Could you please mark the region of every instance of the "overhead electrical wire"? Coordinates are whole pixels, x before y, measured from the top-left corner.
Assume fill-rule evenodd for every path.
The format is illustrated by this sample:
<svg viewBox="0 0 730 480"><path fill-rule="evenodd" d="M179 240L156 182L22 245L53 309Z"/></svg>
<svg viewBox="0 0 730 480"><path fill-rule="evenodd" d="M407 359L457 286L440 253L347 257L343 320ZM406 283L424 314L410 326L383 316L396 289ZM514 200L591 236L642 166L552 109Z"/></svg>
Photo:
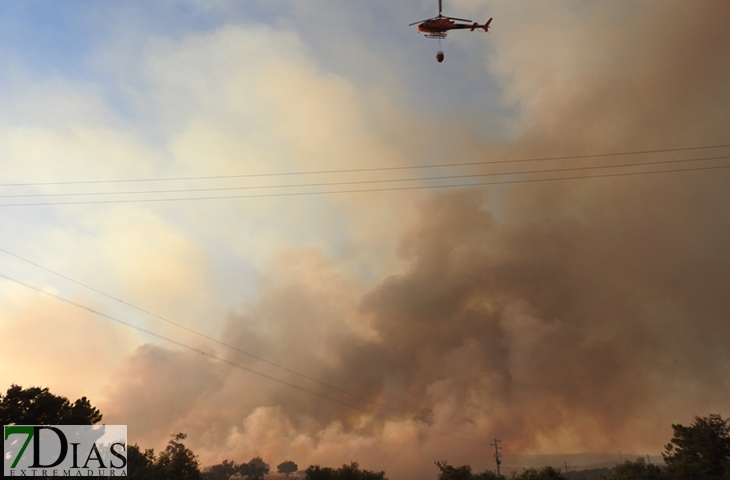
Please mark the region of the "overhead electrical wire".
<svg viewBox="0 0 730 480"><path fill-rule="evenodd" d="M366 402L378 407L390 410L401 415L406 415L404 413L366 398L331 385L295 371L265 359L261 357L224 342L169 319L119 298L113 296L107 293L81 282L13 253L4 249L0 248L0 252L4 253L73 283L144 313L151 316L208 340L255 359L317 384Z"/></svg>
<svg viewBox="0 0 730 480"><path fill-rule="evenodd" d="M280 379L259 371L231 361L211 353L170 338L152 331L122 320L118 318L56 294L55 294L0 273L0 277L30 289L91 313L95 315L167 342L188 350L219 361L269 380L300 390L318 397L332 401L348 407L363 411L366 411L361 408L340 400L332 398L298 385Z"/></svg>
<svg viewBox="0 0 730 480"><path fill-rule="evenodd" d="M55 299L91 313L95 315L180 347L187 350L201 355L272 381L309 394L365 413L377 415L382 418L393 420L392 416L377 412L371 412L366 409L281 379L214 354L130 323L82 304L34 286L0 273L0 277ZM415 423L421 428L425 428L434 433L454 439L472 443L479 443L474 440L484 441L480 436L474 439L468 439L452 434L437 430L433 426ZM444 426L438 428L450 428ZM461 431L458 435L464 435Z"/></svg>
<svg viewBox="0 0 730 480"><path fill-rule="evenodd" d="M352 404L275 377L206 351L130 323L80 303L50 292L0 273L0 277L17 284L75 307L89 312L94 315L108 320L216 361L311 395L356 410L390 420L394 417L377 412L371 412L361 407ZM457 431L457 435L439 430L432 425L428 425L421 423L413 423L418 427L429 431L435 434L456 440L489 447L491 444L481 442L490 441L481 437ZM122 302L134 308L167 321L194 333L198 332L165 319L155 314L113 297L101 291L46 268L3 249L0 251L20 259L108 297ZM355 397L407 417L409 415L371 401L312 379L225 344L224 345L295 374ZM524 460L535 465L542 465L542 463L502 448L504 453ZM438 428L456 429L438 424ZM474 438L463 438L464 434ZM219 343L219 341L206 337Z"/></svg>
<svg viewBox="0 0 730 480"><path fill-rule="evenodd" d="M109 320L194 352L267 379L333 402L367 413L372 413L366 409L275 377L208 352L135 325L77 302L39 288L0 273L0 277L4 278L17 284L51 297ZM26 262L53 274L124 304L144 313L150 315L189 332L292 374L333 390L402 416L409 417L410 415L406 413L320 381L250 353L144 309L54 271L4 249L0 249L4 253ZM426 425L419 425L419 427L428 428L436 433L460 440L472 442L476 441L483 442L488 440L477 435L467 434L445 425L437 425L437 428L452 430L458 435L474 437L470 439L460 438L451 434L434 430L434 426ZM376 414L387 419L392 419L392 416L376 412Z"/></svg>
<svg viewBox="0 0 730 480"><path fill-rule="evenodd" d="M228 186L216 186L201 188L185 188L156 190L40 193L19 193L0 195L0 198L11 200L0 207L6 207L157 202L293 196L431 189L457 188L504 184L527 183L550 181L670 173L730 168L727 164L678 169L665 169L635 172L609 172L578 176L550 177L544 176L556 173L649 167L653 166L728 159L727 154L709 157L686 158L652 161L626 162L618 164L571 166L556 168L430 176L426 177L384 178L328 181L288 184ZM141 182L187 180L201 180L288 175L303 175L415 169L424 168L439 168L507 163L606 157L692 151L730 147L730 143L714 145L566 156L543 157L432 165L400 166L373 168L254 174L207 177L185 177L161 179L137 179ZM482 178L492 176L524 176L528 175L544 175L540 178L504 179L499 181L437 184L341 189L334 190L329 187L414 182L436 182ZM1 187L37 186L133 182L138 180L90 180L84 181L6 184ZM258 194L200 196L195 193L240 191L243 190L269 190L269 192ZM57 199L37 202L11 201L22 198ZM60 197L98 197L87 200L80 199L59 201ZM328 187L322 190L282 191L275 190L306 189ZM185 194L177 197L165 196L172 194ZM110 196L127 198L103 199Z"/></svg>
<svg viewBox="0 0 730 480"><path fill-rule="evenodd" d="M478 182L454 184L375 188L354 189L346 190L327 190L300 192L284 192L242 195L228 195L197 197L183 197L161 198L101 200L22 203L10 203L0 204L0 207L56 206L67 205L91 205L137 203L150 203L184 201L215 200L250 198L282 197L358 193L416 190L456 188L516 184L587 179L674 173L726 169L730 168L730 164L700 167L637 172L623 172L563 177L528 179L516 179L487 182Z"/></svg>
<svg viewBox="0 0 730 480"><path fill-rule="evenodd" d="M495 176L522 175L605 169L625 168L705 161L730 159L730 155L725 156L705 157L685 159L662 160L650 162L628 163L609 165L597 165L574 167L568 167L538 170L530 170L498 172L442 176L365 180L342 181L300 184L259 185L225 187L192 188L182 189L103 192L81 192L47 193L14 194L0 195L0 198L27 198L50 197L89 196L104 196L185 193L242 190L285 188L297 188L350 185L405 182L449 180Z"/></svg>
<svg viewBox="0 0 730 480"><path fill-rule="evenodd" d="M108 320L185 349L216 361L311 395L343 406L369 414L373 413L363 408L278 378L259 371L217 355L135 325L85 305L18 280L4 274L0 273L0 277L17 284ZM366 401L370 403L407 417L409 415L379 404L297 373L256 356L206 336L195 331L128 303L113 297L101 291L46 268L0 248L0 251L20 259L52 273L144 312L171 323L184 329L197 334L240 352L248 355L317 383ZM417 427L425 429L435 434L456 440L481 445L487 447L491 445L483 442L490 441L481 437L456 431L457 435L435 429L434 426L421 423L414 423ZM502 449L504 453L520 458L529 463L541 465L541 463L510 451ZM393 420L391 416L376 412L374 414L382 418ZM454 429L439 424L438 428ZM474 438L463 438L464 434Z"/></svg>
<svg viewBox="0 0 730 480"><path fill-rule="evenodd" d="M451 180L495 176L532 175L603 169L625 168L728 159L730 156L710 157L627 163L615 165L598 165L537 170L532 170L424 177L328 182L302 184L185 189L124 192L83 192L77 193L0 195L0 198L164 194L259 189L303 188L330 186L403 182ZM553 157L544 157L445 164L401 166L295 172L164 178L155 178L0 184L0 187L39 186L206 180L326 174L377 172L434 168L446 168L529 162L593 158L727 148L730 144L717 145ZM131 203L291 196L451 188L583 179L727 169L730 165L713 165L699 167L630 172L617 172L563 177L508 179L490 182L479 182L439 185L423 185L396 187L296 192L281 192L247 195L232 195L224 196L107 200L31 203L0 204L0 207L87 204ZM281 384L354 409L369 413L366 409L250 368L217 355L132 324L87 306L41 289L4 275L0 273L1 277L96 315L228 365ZM98 293L213 342L312 382L402 416L407 414L307 376L225 343L105 293L5 250L0 248L3 252ZM438 434L465 441L475 442L434 430L433 426L418 425ZM487 439L470 435L482 443ZM379 412L375 412L378 416L390 418ZM527 459L511 452L506 452L523 459Z"/></svg>
<svg viewBox="0 0 730 480"><path fill-rule="evenodd" d="M592 158L676 152L708 149L729 148L730 144L718 144L714 145L643 150L563 156L523 158L519 159L493 160L478 162L469 162L427 165L409 165L352 169L323 170L315 171L269 172L268 173L181 177L125 179L89 180L49 182L35 182L0 184L1 187L39 186L85 184L117 183L152 182L223 179L305 175L355 173L434 168L445 168L499 164Z"/></svg>

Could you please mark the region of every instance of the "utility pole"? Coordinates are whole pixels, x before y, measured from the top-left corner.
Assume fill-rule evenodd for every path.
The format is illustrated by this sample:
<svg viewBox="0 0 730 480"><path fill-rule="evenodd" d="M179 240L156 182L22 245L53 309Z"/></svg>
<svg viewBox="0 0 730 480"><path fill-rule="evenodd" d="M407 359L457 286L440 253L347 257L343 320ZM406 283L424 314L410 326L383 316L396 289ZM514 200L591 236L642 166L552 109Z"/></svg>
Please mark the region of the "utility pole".
<svg viewBox="0 0 730 480"><path fill-rule="evenodd" d="M498 443L502 441L495 438L495 440L493 444L489 444L495 447L495 451L494 456L496 464L497 474L498 478L502 478L500 472L501 459L501 455L500 450L503 448L498 446Z"/></svg>
<svg viewBox="0 0 730 480"><path fill-rule="evenodd" d="M564 461L565 467L565 471L567 474L569 470L568 466L567 461Z"/></svg>

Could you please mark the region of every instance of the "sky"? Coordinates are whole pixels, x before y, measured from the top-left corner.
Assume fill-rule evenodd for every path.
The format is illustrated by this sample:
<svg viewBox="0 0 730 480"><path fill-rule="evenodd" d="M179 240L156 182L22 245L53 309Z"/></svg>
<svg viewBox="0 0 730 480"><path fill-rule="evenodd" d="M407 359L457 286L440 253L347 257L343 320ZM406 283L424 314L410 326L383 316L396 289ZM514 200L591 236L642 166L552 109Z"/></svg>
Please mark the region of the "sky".
<svg viewBox="0 0 730 480"><path fill-rule="evenodd" d="M591 462L580 453L659 456L675 422L688 424L695 415L730 414L730 145L730 3L718 0L610 1L449 0L443 13L492 24L489 33L457 31L441 42L425 38L408 24L437 14L436 1L167 0L156 2L7 2L0 5L0 388L40 386L72 399L85 396L102 411L104 423L129 425L129 442L158 450L178 431L205 465L260 456L269 463L337 466L353 460L394 480L436 477L435 460L493 469L491 442L499 438L507 467L540 466L547 458ZM447 58L434 61L440 47Z"/></svg>

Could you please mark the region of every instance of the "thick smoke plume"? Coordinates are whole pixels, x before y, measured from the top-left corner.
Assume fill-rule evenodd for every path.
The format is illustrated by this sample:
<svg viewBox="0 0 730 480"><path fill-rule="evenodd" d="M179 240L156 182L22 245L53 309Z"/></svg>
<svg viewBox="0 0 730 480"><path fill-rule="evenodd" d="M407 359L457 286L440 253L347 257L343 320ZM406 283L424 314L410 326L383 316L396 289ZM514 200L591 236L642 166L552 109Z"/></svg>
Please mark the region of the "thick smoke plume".
<svg viewBox="0 0 730 480"><path fill-rule="evenodd" d="M668 439L671 422L687 421L692 415L730 411L730 212L730 173L719 170L554 182L433 194L421 203L418 220L404 229L398 248L401 262L386 279L368 283L318 250L293 249L280 254L262 282L260 300L229 319L225 342L362 398L353 397L239 354L224 352L227 357L357 408L334 402L221 365L150 347L139 350L118 390L111 416L132 417L132 404L150 409L149 422L136 428L141 438L157 443L162 432L187 431L204 461L245 460L257 454L274 463L291 458L301 465L359 460L364 467L387 470L391 479L434 475L431 461L442 458L489 467L488 440L499 437L510 452L650 451L655 454ZM520 157L727 143L730 124L730 9L726 2L677 2L630 5L607 1L575 11L576 24L559 33L545 18L548 9L529 3L534 14L504 7L503 14L521 15L521 28L498 36L494 63L503 81L505 99L518 110L512 155ZM167 375L151 372L171 357L185 357L190 371ZM490 145L453 146L456 156L479 159ZM151 403L127 393L132 381L145 385ZM191 376L171 394L170 385Z"/></svg>

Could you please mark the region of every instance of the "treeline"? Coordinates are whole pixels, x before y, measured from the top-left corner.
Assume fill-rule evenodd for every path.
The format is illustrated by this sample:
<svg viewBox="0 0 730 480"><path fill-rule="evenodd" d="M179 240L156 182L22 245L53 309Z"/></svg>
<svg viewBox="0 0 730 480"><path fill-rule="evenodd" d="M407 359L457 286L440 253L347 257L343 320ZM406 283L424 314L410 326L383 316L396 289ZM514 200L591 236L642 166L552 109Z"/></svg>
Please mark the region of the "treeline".
<svg viewBox="0 0 730 480"><path fill-rule="evenodd" d="M673 436L662 453L664 465L656 465L648 463L642 458L627 460L610 469L606 468L571 472L562 472L558 469L550 466L539 469L532 468L517 472L512 472L509 478L513 480L730 480L730 419L724 419L720 414L711 414L704 417L695 417L691 425L672 424ZM472 473L469 465L454 467L445 462L435 462L440 472L437 480L502 480L507 478L488 470L480 473Z"/></svg>
<svg viewBox="0 0 730 480"><path fill-rule="evenodd" d="M696 417L690 426L672 424L673 436L662 453L664 465L655 465L645 462L643 458L625 461L612 468L565 472L551 466L525 469L521 472L512 472L507 478L492 471L472 472L470 465L454 466L445 461L436 461L438 480L552 480L730 480L730 421L715 413L704 417ZM143 449L136 445L127 446L128 478L139 480L228 480L232 478L251 480L262 480L271 468L260 456L240 464L230 460L201 469L197 456L183 444L186 434L180 433L172 435L166 448L157 454L151 449ZM101 421L103 415L84 397L73 402L64 397L54 395L45 388L34 387L26 389L13 384L4 395L0 394L0 425L93 425ZM310 466L303 472L307 480L388 480L383 471L377 472L361 469L356 461L338 468L324 467L317 465ZM287 460L277 466L277 472L288 475L298 471L297 463Z"/></svg>
<svg viewBox="0 0 730 480"><path fill-rule="evenodd" d="M470 465L465 465L457 467L449 465L447 461L436 461L435 463L439 470L438 480L506 480L506 477L488 469L482 472L473 473ZM511 478L521 480L540 480L561 479L565 480L560 471L550 466L548 466L538 470L533 468L525 469L522 473L512 472Z"/></svg>
<svg viewBox="0 0 730 480"><path fill-rule="evenodd" d="M239 464L229 461L201 470L199 460L192 450L186 447L183 442L187 436L181 432L172 436L165 449L156 454L153 449L143 449L136 444L127 446L127 478L138 480L227 480L232 476L249 480L262 480L271 468L259 456L246 463ZM54 395L46 388L33 387L25 389L17 385L12 385L3 396L0 392L0 425L94 425L101 421L103 415L84 397L72 402L65 397ZM279 472L287 474L297 471L298 467L294 462L286 461L279 465ZM93 479L106 477L83 477Z"/></svg>

